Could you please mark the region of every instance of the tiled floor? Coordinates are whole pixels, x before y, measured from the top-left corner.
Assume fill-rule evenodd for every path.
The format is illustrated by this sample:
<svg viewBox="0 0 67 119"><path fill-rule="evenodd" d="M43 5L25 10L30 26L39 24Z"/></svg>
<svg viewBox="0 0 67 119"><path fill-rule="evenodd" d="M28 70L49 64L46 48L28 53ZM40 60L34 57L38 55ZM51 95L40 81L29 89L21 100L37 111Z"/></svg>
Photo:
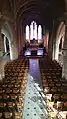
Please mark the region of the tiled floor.
<svg viewBox="0 0 67 119"><path fill-rule="evenodd" d="M43 92L42 85L40 77L39 64L38 59L30 59L29 62L30 63L29 66L30 66L29 69L28 79L26 92L24 105L23 118L24 119L49 119L48 114L46 110L47 106L45 102Z"/></svg>

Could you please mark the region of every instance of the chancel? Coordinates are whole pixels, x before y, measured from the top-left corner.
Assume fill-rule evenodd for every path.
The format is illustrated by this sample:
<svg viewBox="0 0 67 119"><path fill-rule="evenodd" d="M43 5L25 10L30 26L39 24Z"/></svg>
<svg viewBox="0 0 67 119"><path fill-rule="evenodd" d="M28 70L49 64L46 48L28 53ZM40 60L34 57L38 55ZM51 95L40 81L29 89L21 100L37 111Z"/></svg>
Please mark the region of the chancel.
<svg viewBox="0 0 67 119"><path fill-rule="evenodd" d="M0 0L0 119L67 119L67 0Z"/></svg>

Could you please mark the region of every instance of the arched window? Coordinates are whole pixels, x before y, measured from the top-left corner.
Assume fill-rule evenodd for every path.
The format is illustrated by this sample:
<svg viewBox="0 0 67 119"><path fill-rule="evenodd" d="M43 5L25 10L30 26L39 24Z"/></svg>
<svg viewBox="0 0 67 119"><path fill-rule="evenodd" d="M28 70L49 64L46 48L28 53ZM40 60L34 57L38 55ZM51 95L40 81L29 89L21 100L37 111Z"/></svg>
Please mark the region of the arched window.
<svg viewBox="0 0 67 119"><path fill-rule="evenodd" d="M28 24L26 27L26 40L33 40L34 37L35 40L42 39L42 29L41 25L37 26L37 23L34 21L32 21L29 28ZM37 32L38 30L38 34Z"/></svg>
<svg viewBox="0 0 67 119"><path fill-rule="evenodd" d="M30 38L32 41L33 37L33 21L30 26Z"/></svg>
<svg viewBox="0 0 67 119"><path fill-rule="evenodd" d="M33 38L37 39L37 26L36 22L33 21L30 26L30 37L31 41Z"/></svg>
<svg viewBox="0 0 67 119"><path fill-rule="evenodd" d="M42 39L42 29L40 24L38 27L38 39Z"/></svg>
<svg viewBox="0 0 67 119"><path fill-rule="evenodd" d="M26 29L26 40L29 40L29 26L27 24Z"/></svg>
<svg viewBox="0 0 67 119"><path fill-rule="evenodd" d="M34 37L37 41L37 24L35 22L34 27Z"/></svg>

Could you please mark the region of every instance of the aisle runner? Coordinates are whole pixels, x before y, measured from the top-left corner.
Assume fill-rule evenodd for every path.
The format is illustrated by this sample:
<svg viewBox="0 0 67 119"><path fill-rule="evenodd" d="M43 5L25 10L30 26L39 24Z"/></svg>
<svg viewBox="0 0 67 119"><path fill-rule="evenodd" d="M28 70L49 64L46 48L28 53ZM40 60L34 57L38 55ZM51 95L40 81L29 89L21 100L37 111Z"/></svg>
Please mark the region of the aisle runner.
<svg viewBox="0 0 67 119"><path fill-rule="evenodd" d="M29 62L30 65L29 70L28 79L26 93L24 106L23 119L48 119L48 114L46 110L47 106L44 100L44 97L42 89L43 91L42 86L42 85L40 77L39 64L38 59L30 59Z"/></svg>

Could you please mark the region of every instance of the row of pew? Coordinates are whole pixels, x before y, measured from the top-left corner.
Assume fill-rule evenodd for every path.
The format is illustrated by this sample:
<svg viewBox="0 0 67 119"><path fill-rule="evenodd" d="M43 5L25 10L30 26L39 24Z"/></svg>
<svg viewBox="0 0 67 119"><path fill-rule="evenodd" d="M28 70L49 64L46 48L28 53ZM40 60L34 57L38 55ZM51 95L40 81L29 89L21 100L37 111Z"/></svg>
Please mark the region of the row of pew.
<svg viewBox="0 0 67 119"><path fill-rule="evenodd" d="M60 113L61 111L64 112L65 110L67 116L67 80L64 79L66 78L62 78L62 70L61 66L57 63L58 62L54 60L54 61L51 60L48 55L45 55L44 57L40 59L39 63L40 63L41 80L42 80L43 91L46 98L47 102L48 103L52 104L52 108L56 108L54 109L58 111L57 112L59 111ZM62 117L60 118L56 117L59 119L62 119ZM52 118L53 119L54 115Z"/></svg>
<svg viewBox="0 0 67 119"><path fill-rule="evenodd" d="M2 82L0 84L0 119L22 119L23 115L24 102L26 90L27 81L27 77L28 71L29 63L27 59L19 59L17 60L11 61L6 63L5 68L4 66L5 77L4 77Z"/></svg>

